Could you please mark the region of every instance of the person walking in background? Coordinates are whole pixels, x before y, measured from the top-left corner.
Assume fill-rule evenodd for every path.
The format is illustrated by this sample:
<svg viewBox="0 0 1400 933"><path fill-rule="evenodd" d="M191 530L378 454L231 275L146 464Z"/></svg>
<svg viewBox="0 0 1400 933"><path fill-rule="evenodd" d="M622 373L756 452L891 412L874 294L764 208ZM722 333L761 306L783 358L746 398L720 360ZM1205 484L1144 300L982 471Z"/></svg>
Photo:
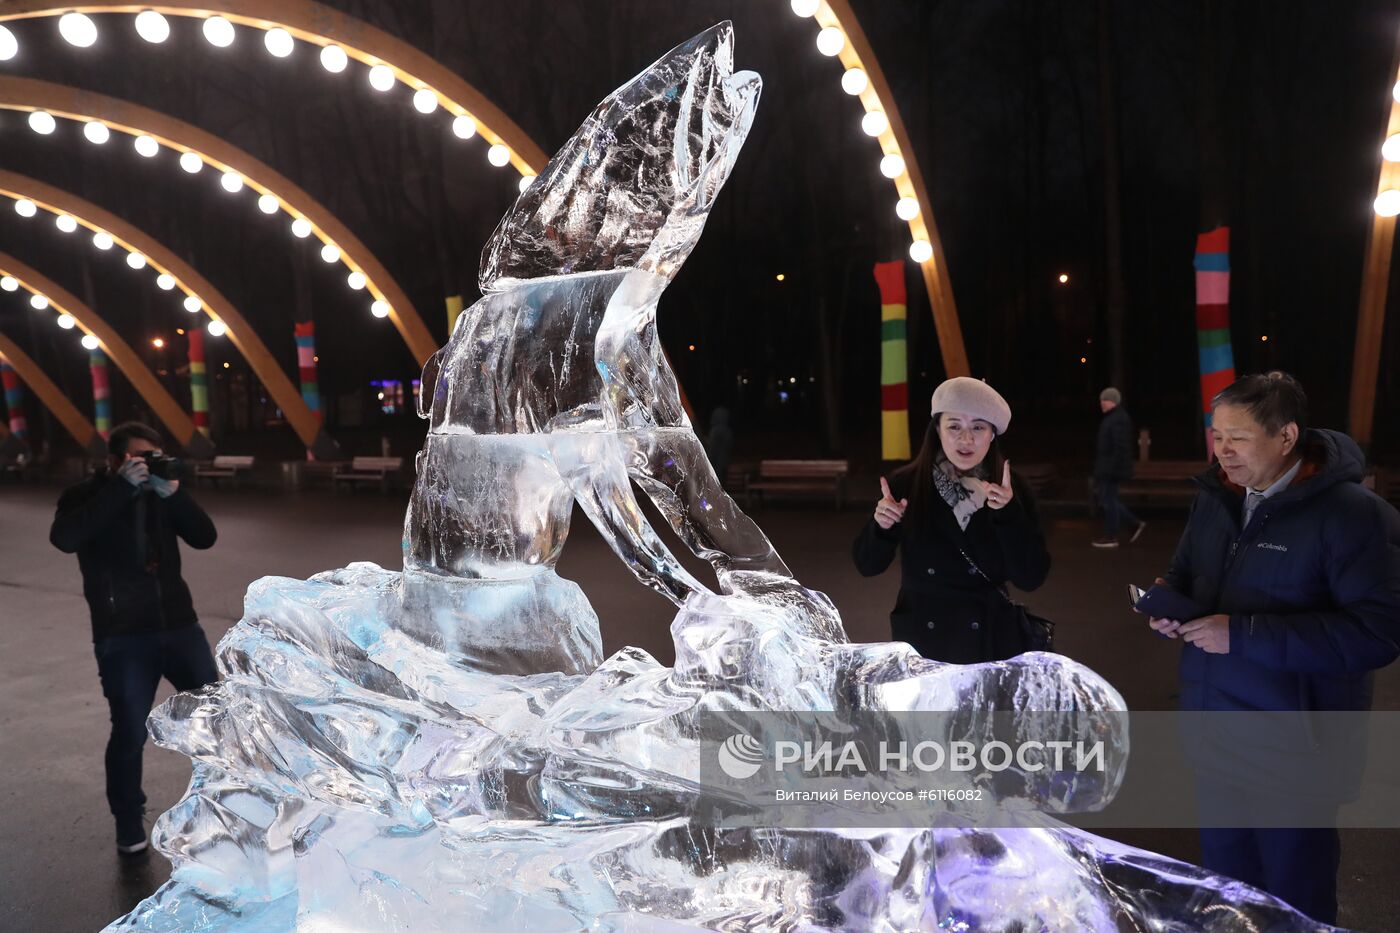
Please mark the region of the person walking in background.
<svg viewBox="0 0 1400 933"><path fill-rule="evenodd" d="M1241 378L1213 398L1212 433L1218 464L1195 480L1200 487L1178 548L1162 583L1184 595L1205 615L1194 619L1150 619L1151 629L1184 642L1180 662L1180 707L1189 711L1363 711L1371 708L1374 671L1400 657L1400 513L1361 484L1365 460L1356 442L1340 432L1307 428L1307 398L1296 380L1279 372ZM1276 732L1199 734L1189 740L1203 813L1216 814L1201 832L1202 865L1270 892L1319 922L1336 923L1340 845L1335 823L1312 822L1313 828L1276 828L1279 815L1294 812L1301 792L1296 786L1270 787L1287 759L1322 761L1346 782L1361 770L1356 746L1347 744L1332 718L1310 718L1288 745L1278 746ZM1282 751L1284 762L1260 766L1263 786L1247 786L1239 761L1275 759ZM1312 799L1335 822L1338 799Z"/></svg>
<svg viewBox="0 0 1400 933"><path fill-rule="evenodd" d="M1131 418L1122 406L1122 394L1117 388L1109 387L1100 392L1099 400L1102 416L1097 435L1093 473L1095 496L1101 510L1104 524L1103 534L1092 542L1094 547L1115 548L1119 546L1120 529L1125 525L1131 529L1129 542L1137 542L1147 525L1130 511L1119 499L1119 485L1132 477L1134 428Z"/></svg>
<svg viewBox="0 0 1400 933"><path fill-rule="evenodd" d="M183 692L217 681L217 669L207 640L199 625L188 586L183 579L177 537L196 549L210 549L217 539L215 525L177 479L153 475L152 465L162 462L160 433L145 424L130 421L110 431L106 468L61 493L50 534L51 543L65 553L77 553L90 615L100 681L110 710L111 732L105 755L107 800L115 820L118 854L134 855L147 849L142 782L143 747L147 738L146 723L162 676Z"/></svg>
<svg viewBox="0 0 1400 933"><path fill-rule="evenodd" d="M853 559L861 575L874 576L886 571L898 551L901 556L901 587L891 619L892 639L909 643L927 659L963 664L1004 659L1031 649L1018 609L1004 594L1008 582L1025 591L1037 589L1049 574L1050 558L1040 529L1032 493L1002 455L996 441L1008 428L1012 412L1003 397L983 381L958 376L941 384L932 396L932 419L915 460L880 483L883 495L853 545Z"/></svg>
<svg viewBox="0 0 1400 933"><path fill-rule="evenodd" d="M716 475L722 486L726 481L735 436L729 423L730 414L727 408L721 406L715 408L711 414L709 430L703 444L704 448Z"/></svg>

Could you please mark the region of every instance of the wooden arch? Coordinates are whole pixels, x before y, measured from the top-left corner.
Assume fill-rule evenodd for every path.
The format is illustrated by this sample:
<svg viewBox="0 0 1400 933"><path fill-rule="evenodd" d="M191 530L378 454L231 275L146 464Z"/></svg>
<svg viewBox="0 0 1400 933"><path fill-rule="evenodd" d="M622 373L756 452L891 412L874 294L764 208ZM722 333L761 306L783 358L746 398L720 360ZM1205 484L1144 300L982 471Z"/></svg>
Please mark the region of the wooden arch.
<svg viewBox="0 0 1400 933"><path fill-rule="evenodd" d="M0 275L12 276L28 291L46 297L54 311L70 314L76 321L78 329L97 338L101 347L123 373L180 445L193 457L212 455L213 448L209 440L197 431L191 417L169 393L115 329L90 308L65 289L27 265L7 254L0 253Z"/></svg>
<svg viewBox="0 0 1400 933"><path fill-rule="evenodd" d="M254 191L275 197L281 209L293 218L306 219L325 242L338 246L344 266L367 277L366 291L375 299L387 302L390 318L421 366L438 347L408 298L373 254L326 208L285 177L246 152L201 129L145 107L81 89L27 78L0 77L0 108L28 112L39 110L81 122L100 122L123 134L151 136L164 147L183 153L191 151L216 170L238 174Z"/></svg>
<svg viewBox="0 0 1400 933"><path fill-rule="evenodd" d="M284 414L301 441L320 458L333 458L337 446L325 433L321 423L270 352L236 308L191 266L153 238L107 211L71 193L25 176L0 169L0 195L28 199L44 210L73 217L78 224L94 232L106 232L119 247L142 254L157 273L169 273L186 292L199 300L210 318L226 322L227 334Z"/></svg>

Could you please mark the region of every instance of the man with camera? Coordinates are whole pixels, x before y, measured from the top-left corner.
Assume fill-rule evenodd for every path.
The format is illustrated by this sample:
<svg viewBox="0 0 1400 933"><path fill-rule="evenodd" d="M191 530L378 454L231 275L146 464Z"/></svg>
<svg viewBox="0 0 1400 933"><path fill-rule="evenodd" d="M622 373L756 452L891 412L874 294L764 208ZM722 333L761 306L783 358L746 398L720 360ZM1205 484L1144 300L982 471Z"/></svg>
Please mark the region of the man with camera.
<svg viewBox="0 0 1400 933"><path fill-rule="evenodd" d="M216 530L209 516L180 485L181 461L162 455L160 434L145 424L130 422L115 427L109 434L107 467L62 493L50 534L51 543L65 553L77 553L92 622L94 645L103 692L109 703L112 729L105 756L107 798L116 821L118 853L131 856L148 848L143 806L146 801L141 784L145 723L162 676L182 691L196 689L218 679L213 656L195 613L189 589L182 578L178 538L195 548L207 549L216 542Z"/></svg>

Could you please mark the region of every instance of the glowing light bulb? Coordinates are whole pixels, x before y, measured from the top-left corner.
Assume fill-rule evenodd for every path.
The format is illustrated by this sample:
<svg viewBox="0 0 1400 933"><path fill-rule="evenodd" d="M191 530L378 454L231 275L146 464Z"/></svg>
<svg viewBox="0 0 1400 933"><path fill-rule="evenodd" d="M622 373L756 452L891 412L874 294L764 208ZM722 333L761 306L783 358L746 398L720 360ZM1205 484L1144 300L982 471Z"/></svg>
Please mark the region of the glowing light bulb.
<svg viewBox="0 0 1400 933"><path fill-rule="evenodd" d="M304 218L298 218L292 222L291 227L292 233L299 238L306 238L312 233L312 226L310 222Z"/></svg>
<svg viewBox="0 0 1400 933"><path fill-rule="evenodd" d="M322 67L332 73L339 73L344 71L348 64L348 57L346 53L341 47L334 45L329 45L322 48L319 57Z"/></svg>
<svg viewBox="0 0 1400 933"><path fill-rule="evenodd" d="M76 320L71 315L64 313L59 316L56 323L62 328L66 330L73 329L76 325ZM44 305L47 306L47 300Z"/></svg>
<svg viewBox="0 0 1400 933"><path fill-rule="evenodd" d="M347 285L354 290L361 290L365 288L367 284L367 278L362 272L356 271L350 273L347 277Z"/></svg>
<svg viewBox="0 0 1400 933"><path fill-rule="evenodd" d="M19 281L9 275L0 276L0 290L8 292L14 292L18 290L19 286Z"/></svg>
<svg viewBox="0 0 1400 933"><path fill-rule="evenodd" d="M100 145L106 143L110 138L110 130L106 125L100 122L91 121L84 124L83 131L85 138L91 143Z"/></svg>
<svg viewBox="0 0 1400 933"><path fill-rule="evenodd" d="M1382 147L1382 156L1386 161L1395 162L1400 161L1400 134L1395 134L1388 137L1385 141Z"/></svg>
<svg viewBox="0 0 1400 933"><path fill-rule="evenodd" d="M36 310L43 310L48 308L50 303L45 295L35 294L30 297L29 302L32 308Z"/></svg>
<svg viewBox="0 0 1400 933"><path fill-rule="evenodd" d="M909 221L916 217L920 212L919 204L917 199L913 197L903 197L897 202L895 210L898 217L902 220Z"/></svg>
<svg viewBox="0 0 1400 933"><path fill-rule="evenodd" d="M270 215L277 212L279 208L279 204L276 198L270 194L262 194L258 200L258 209L264 213Z"/></svg>
<svg viewBox="0 0 1400 933"><path fill-rule="evenodd" d="M125 260L127 265L134 270L139 270L144 268L148 264L146 259L141 253L132 252L127 255Z"/></svg>
<svg viewBox="0 0 1400 933"><path fill-rule="evenodd" d="M177 284L175 278L168 273L161 273L157 278L156 283L159 288L166 291L173 290Z"/></svg>
<svg viewBox="0 0 1400 933"><path fill-rule="evenodd" d="M181 154L179 161L181 167L186 173L195 174L201 171L204 164L199 155L193 152L185 152Z"/></svg>
<svg viewBox="0 0 1400 933"><path fill-rule="evenodd" d="M371 87L380 92L386 92L394 87L396 80L393 70L386 65L381 64L370 67L368 78Z"/></svg>
<svg viewBox="0 0 1400 933"><path fill-rule="evenodd" d="M55 224L59 230L65 233L71 233L77 230L78 225L76 220L71 216L64 214L60 214L55 219Z"/></svg>
<svg viewBox="0 0 1400 933"><path fill-rule="evenodd" d="M815 15L820 5L820 0L791 0L791 9L799 17L807 18Z"/></svg>
<svg viewBox="0 0 1400 933"><path fill-rule="evenodd" d="M46 111L37 110L31 112L28 117L28 125L33 131L42 135L52 134L56 128L56 119Z"/></svg>
<svg viewBox="0 0 1400 933"><path fill-rule="evenodd" d="M1374 203L1375 214L1385 217L1391 217L1400 214L1400 190L1394 189L1387 189L1379 194Z"/></svg>
<svg viewBox="0 0 1400 933"><path fill-rule="evenodd" d="M27 199L20 199L15 201L14 208L16 213L23 217L28 218L35 216L37 212L37 206L31 201Z"/></svg>
<svg viewBox="0 0 1400 933"><path fill-rule="evenodd" d="M92 240L93 246L100 250L110 250L114 244L113 238L107 233L103 231L98 231L93 235Z"/></svg>
<svg viewBox="0 0 1400 933"><path fill-rule="evenodd" d="M381 299L373 301L370 309L373 316L377 318L383 318L389 316L390 308L387 302Z"/></svg>
<svg viewBox="0 0 1400 933"><path fill-rule="evenodd" d="M189 295L183 299L183 306L186 311L190 313L196 313L202 310L203 305L201 301L197 296Z"/></svg>
<svg viewBox="0 0 1400 933"><path fill-rule="evenodd" d="M150 43L157 44L164 42L169 36L170 28L167 19L161 14L153 10L147 10L138 14L135 19L135 28L141 38Z"/></svg>
<svg viewBox="0 0 1400 933"><path fill-rule="evenodd" d="M222 16L213 16L204 20L202 26L203 36L215 47L226 48L233 44L235 37L235 30L233 24Z"/></svg>
<svg viewBox="0 0 1400 933"><path fill-rule="evenodd" d="M244 181L241 176L233 172L224 172L221 177L220 182L223 189L230 193L238 193L244 186Z"/></svg>
<svg viewBox="0 0 1400 933"><path fill-rule="evenodd" d="M865 71L859 68L852 68L845 71L841 80L841 86L844 92L849 95L856 96L862 93L869 85L868 77Z"/></svg>
<svg viewBox="0 0 1400 933"><path fill-rule="evenodd" d="M880 163L880 171L885 177L892 178L896 178L905 172L905 161L901 156L895 153L891 153L884 156Z"/></svg>
<svg viewBox="0 0 1400 933"><path fill-rule="evenodd" d="M134 141L134 147L138 154L144 157L149 158L154 157L159 151L159 144L153 137L146 135L138 135Z"/></svg>
<svg viewBox="0 0 1400 933"><path fill-rule="evenodd" d="M14 58L18 53L18 43L12 32L7 28L0 24L0 61L7 61Z"/></svg>
<svg viewBox="0 0 1400 933"><path fill-rule="evenodd" d="M86 349L90 350L95 350L99 348L100 342L96 336L91 334L85 334L81 340L81 345Z"/></svg>
<svg viewBox="0 0 1400 933"><path fill-rule="evenodd" d="M519 191L522 193L528 189L537 176L531 175L523 175L518 184Z"/></svg>
<svg viewBox="0 0 1400 933"><path fill-rule="evenodd" d="M866 136L877 137L884 133L889 127L889 122L884 112L880 111L870 111L863 116L861 123L861 127Z"/></svg>
<svg viewBox="0 0 1400 933"><path fill-rule="evenodd" d="M839 27L829 26L822 29L818 35L816 44L819 52L824 55L830 57L838 55L846 45L846 38L844 33Z"/></svg>
<svg viewBox="0 0 1400 933"><path fill-rule="evenodd" d="M209 323L206 329L211 336L218 337L224 336L227 332L227 327L221 321L215 320ZM227 368L227 363L224 367Z"/></svg>
<svg viewBox="0 0 1400 933"><path fill-rule="evenodd" d="M914 261L921 264L926 262L933 257L933 249L931 243L926 240L916 240L910 245L909 252L910 258Z"/></svg>
<svg viewBox="0 0 1400 933"><path fill-rule="evenodd" d="M92 46L97 40L97 28L94 22L87 16L81 13L69 12L61 17L58 24L59 31L64 40L75 47L86 48Z"/></svg>
<svg viewBox="0 0 1400 933"><path fill-rule="evenodd" d="M338 262L341 256L341 252L339 248L333 244L328 243L322 246L320 253L322 260L328 263L333 263Z"/></svg>
<svg viewBox="0 0 1400 933"><path fill-rule="evenodd" d="M496 144L491 146L488 152L488 160L493 166L502 167L509 163L510 159L510 151L508 147L502 144Z"/></svg>
<svg viewBox="0 0 1400 933"><path fill-rule="evenodd" d="M458 138L467 139L475 135L477 130L476 124L472 117L464 114L454 118L452 125L452 131Z"/></svg>
<svg viewBox="0 0 1400 933"><path fill-rule="evenodd" d="M433 112L438 108L439 102L436 94L430 89L424 88L416 91L413 97L413 104L416 110L424 114L429 114Z"/></svg>
<svg viewBox="0 0 1400 933"><path fill-rule="evenodd" d="M280 27L276 27L267 31L264 36L264 43L267 51L275 57L285 58L291 55L295 46L295 41L290 33Z"/></svg>

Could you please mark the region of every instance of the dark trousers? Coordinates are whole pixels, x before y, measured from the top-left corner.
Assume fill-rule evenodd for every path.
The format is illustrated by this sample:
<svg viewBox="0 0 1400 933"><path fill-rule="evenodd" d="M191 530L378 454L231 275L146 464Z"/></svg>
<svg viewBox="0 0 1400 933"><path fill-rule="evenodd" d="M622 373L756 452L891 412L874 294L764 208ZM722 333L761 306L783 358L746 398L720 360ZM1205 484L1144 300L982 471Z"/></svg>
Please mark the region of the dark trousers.
<svg viewBox="0 0 1400 933"><path fill-rule="evenodd" d="M1102 511L1106 537L1116 538L1124 521L1130 526L1136 526L1140 520L1121 501L1119 497L1120 480L1096 478L1095 483L1098 501Z"/></svg>
<svg viewBox="0 0 1400 933"><path fill-rule="evenodd" d="M105 755L107 797L112 813L118 817L139 815L147 801L141 787L143 747L147 737L146 723L162 676L181 691L192 690L216 681L218 676L210 646L199 624L193 624L176 630L111 636L97 640L94 645L103 692L109 704L112 729Z"/></svg>
<svg viewBox="0 0 1400 933"><path fill-rule="evenodd" d="M1306 804L1295 798L1280 799L1258 790L1249 791L1216 782L1197 780L1197 795L1204 825L1200 832L1202 866L1270 893L1316 921L1335 925L1337 914L1337 877L1340 859L1339 831L1322 824L1335 824L1337 805L1328 803ZM1268 824L1290 814L1305 820L1317 828L1271 828ZM1251 822L1255 828L1212 828L1235 819Z"/></svg>

